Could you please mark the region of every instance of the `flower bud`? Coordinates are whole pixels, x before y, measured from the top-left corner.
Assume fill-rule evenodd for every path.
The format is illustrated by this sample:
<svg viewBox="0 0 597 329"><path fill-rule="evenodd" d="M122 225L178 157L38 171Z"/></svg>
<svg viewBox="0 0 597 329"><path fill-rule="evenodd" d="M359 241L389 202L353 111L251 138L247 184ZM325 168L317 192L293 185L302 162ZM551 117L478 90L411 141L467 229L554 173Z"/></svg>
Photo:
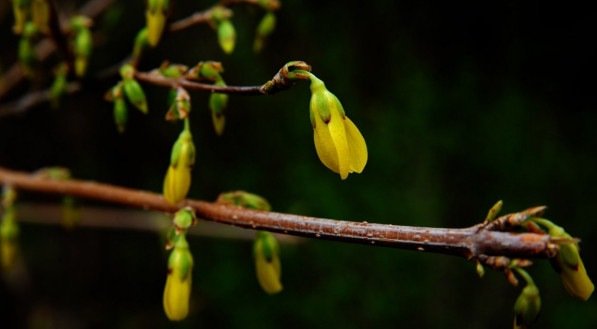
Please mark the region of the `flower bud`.
<svg viewBox="0 0 597 329"><path fill-rule="evenodd" d="M541 300L539 290L531 279L522 290L515 303L514 308L514 329L520 329L529 328L535 321L541 309Z"/></svg>
<svg viewBox="0 0 597 329"><path fill-rule="evenodd" d="M179 321L184 319L188 315L192 278L193 259L188 247L188 244L184 235L181 235L177 240L175 245L169 257L168 264L168 272L163 297L163 304L164 310L168 318L173 321Z"/></svg>
<svg viewBox="0 0 597 329"><path fill-rule="evenodd" d="M132 62L136 64L138 63L140 59L144 49L149 45L148 36L148 29L145 27L140 30L137 34L135 38L132 54Z"/></svg>
<svg viewBox="0 0 597 329"><path fill-rule="evenodd" d="M172 151L170 164L164 181L163 192L164 198L171 204L177 204L185 198L189 190L191 182L191 170L195 161L195 149L190 131L188 128L188 118L185 121L185 128L178 138L173 147Z"/></svg>
<svg viewBox="0 0 597 329"><path fill-rule="evenodd" d="M270 211L271 207L268 201L264 198L256 194L251 193L244 191L233 191L233 192L220 193L216 202L222 204L228 204L238 206L244 208L257 210Z"/></svg>
<svg viewBox="0 0 597 329"><path fill-rule="evenodd" d="M122 98L115 98L114 101L113 115L115 124L118 132L123 133L126 128L126 124L128 120L128 108L124 99Z"/></svg>
<svg viewBox="0 0 597 329"><path fill-rule="evenodd" d="M253 46L254 52L259 52L261 51L266 40L269 35L274 31L276 23L276 15L272 12L267 12L265 16L261 20L256 30L256 34Z"/></svg>
<svg viewBox="0 0 597 329"><path fill-rule="evenodd" d="M86 71L89 57L91 53L93 45L92 35L89 29L92 23L90 18L83 16L75 16L71 21L71 26L75 34L74 36L73 51L75 58L75 73L78 77L82 77Z"/></svg>
<svg viewBox="0 0 597 329"><path fill-rule="evenodd" d="M574 242L569 242L560 244L558 253L551 263L559 274L565 289L569 294L584 301L588 300L594 290L594 285L588 275L583 262L580 256L578 243ZM552 237L567 239L573 241L574 239L560 227L550 222L549 233ZM549 221L543 220L543 224Z"/></svg>
<svg viewBox="0 0 597 329"><path fill-rule="evenodd" d="M220 46L225 53L229 54L233 52L235 46L236 36L236 32L234 27L230 20L224 20L219 23L217 27L218 39Z"/></svg>
<svg viewBox="0 0 597 329"><path fill-rule="evenodd" d="M154 47L158 44L164 29L166 21L166 16L168 9L169 4L169 0L147 0L146 19L146 23L148 34L148 41L150 46Z"/></svg>
<svg viewBox="0 0 597 329"><path fill-rule="evenodd" d="M368 155L365 141L359 130L345 114L342 105L335 95L328 91L324 83L313 75L309 73L311 81L310 120L314 131L314 141L317 154L324 165L334 172L339 173L342 179L346 179L349 173L361 173L366 165Z"/></svg>
<svg viewBox="0 0 597 329"><path fill-rule="evenodd" d="M50 12L50 8L47 0L33 0L31 6L31 14L33 23L34 23L40 32L47 34L51 31L49 30Z"/></svg>
<svg viewBox="0 0 597 329"><path fill-rule="evenodd" d="M19 41L18 56L20 64L25 74L29 76L33 75L33 67L36 63L36 55L33 42L33 39L37 33L37 29L33 23L27 22L24 26L23 32L21 37Z"/></svg>
<svg viewBox="0 0 597 329"><path fill-rule="evenodd" d="M175 95L170 107L166 114L166 121L172 121L179 120L188 118L191 108L190 97L187 91L183 87L178 87L175 92Z"/></svg>
<svg viewBox="0 0 597 329"><path fill-rule="evenodd" d="M281 266L279 258L279 248L278 243L274 236L270 233L265 231L258 231L253 250L254 254L256 273L257 278L260 285L265 292L269 294L275 294L280 292L283 288L280 280L281 276Z"/></svg>
<svg viewBox="0 0 597 329"><path fill-rule="evenodd" d="M11 268L15 261L17 250L17 240L19 233L19 228L16 221L16 212L13 205L6 208L0 223L0 261L2 269L7 270Z"/></svg>
<svg viewBox="0 0 597 329"><path fill-rule="evenodd" d="M225 115L224 113L226 109L228 101L228 95L221 93L211 93L209 100L209 106L211 113L212 121L216 134L220 136L223 134L225 123ZM215 83L216 86L226 86L225 81L221 80Z"/></svg>
<svg viewBox="0 0 597 329"><path fill-rule="evenodd" d="M196 221L195 213L194 213L193 209L189 207L185 207L177 211L174 216L173 223L176 230L177 231L182 233L189 229Z"/></svg>
<svg viewBox="0 0 597 329"><path fill-rule="evenodd" d="M148 113L148 107L145 94L140 84L135 80L131 78L129 79L125 78L123 81L123 85L124 93L128 100L138 109L143 113L146 114Z"/></svg>
<svg viewBox="0 0 597 329"><path fill-rule="evenodd" d="M30 12L30 0L13 0L12 3L14 17L15 23L14 21L13 29L14 33L18 35L23 33L26 24L29 18Z"/></svg>
<svg viewBox="0 0 597 329"><path fill-rule="evenodd" d="M62 224L65 228L69 230L74 228L78 224L80 220L80 213L75 200L72 196L64 196L62 203Z"/></svg>
<svg viewBox="0 0 597 329"><path fill-rule="evenodd" d="M60 99L64 94L66 92L67 82L68 67L65 63L61 63L56 69L54 73L55 77L50 89L50 96L53 107L57 107Z"/></svg>

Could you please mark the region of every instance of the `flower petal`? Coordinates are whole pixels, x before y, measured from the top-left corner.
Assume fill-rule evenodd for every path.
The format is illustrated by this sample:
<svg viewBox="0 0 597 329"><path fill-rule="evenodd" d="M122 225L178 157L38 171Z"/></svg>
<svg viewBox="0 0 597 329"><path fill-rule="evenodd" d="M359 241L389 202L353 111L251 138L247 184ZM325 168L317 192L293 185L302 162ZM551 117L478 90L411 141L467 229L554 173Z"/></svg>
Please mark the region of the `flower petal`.
<svg viewBox="0 0 597 329"><path fill-rule="evenodd" d="M315 124L314 131L314 142L317 154L321 161L324 165L335 173L339 173L338 154L327 126L318 114L313 115Z"/></svg>
<svg viewBox="0 0 597 329"><path fill-rule="evenodd" d="M347 139L350 150L350 172L361 173L366 165L368 157L368 153L366 144L364 139L362 135L358 129L351 120L347 117L345 117L345 127Z"/></svg>

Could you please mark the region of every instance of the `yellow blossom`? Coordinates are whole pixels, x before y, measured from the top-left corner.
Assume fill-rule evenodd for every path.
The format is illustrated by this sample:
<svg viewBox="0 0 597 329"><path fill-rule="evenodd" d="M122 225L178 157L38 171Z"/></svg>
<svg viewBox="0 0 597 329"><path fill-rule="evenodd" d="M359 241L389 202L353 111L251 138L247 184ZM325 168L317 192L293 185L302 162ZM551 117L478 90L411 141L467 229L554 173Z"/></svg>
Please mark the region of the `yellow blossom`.
<svg viewBox="0 0 597 329"><path fill-rule="evenodd" d="M280 292L283 288L280 280L281 276L281 265L279 257L279 248L278 243L274 236L270 233L265 231L258 231L254 246L254 254L257 278L260 285L265 292L269 294L275 294Z"/></svg>
<svg viewBox="0 0 597 329"><path fill-rule="evenodd" d="M195 158L195 149L190 131L188 128L188 118L185 122L185 128L176 141L172 151L170 165L164 180L163 193L165 199L171 204L177 204L185 198L189 190L191 182L191 170L194 164Z"/></svg>
<svg viewBox="0 0 597 329"><path fill-rule="evenodd" d="M310 118L314 131L314 140L316 151L323 164L331 170L339 174L342 179L346 179L349 173L361 173L366 165L368 156L366 142L358 129L350 119L346 116L343 108L340 102L336 96L327 90L323 82L311 74L310 76L311 82Z"/></svg>
<svg viewBox="0 0 597 329"><path fill-rule="evenodd" d="M188 315L189 309L189 304L191 289L192 277L193 259L188 247L188 244L183 234L178 238L173 250L170 255L168 263L168 274L164 291L163 300L164 311L169 319L173 321L179 321L184 319Z"/></svg>

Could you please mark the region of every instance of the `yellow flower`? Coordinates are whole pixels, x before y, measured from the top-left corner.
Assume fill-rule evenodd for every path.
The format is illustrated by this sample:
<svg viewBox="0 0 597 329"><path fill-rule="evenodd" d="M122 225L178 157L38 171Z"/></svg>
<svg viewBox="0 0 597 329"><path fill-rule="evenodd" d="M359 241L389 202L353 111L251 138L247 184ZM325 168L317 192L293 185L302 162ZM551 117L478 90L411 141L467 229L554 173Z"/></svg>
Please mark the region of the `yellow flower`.
<svg viewBox="0 0 597 329"><path fill-rule="evenodd" d="M263 231L258 231L254 246L254 253L257 279L260 285L265 292L269 294L275 294L280 292L283 288L280 280L281 274L281 264L279 258L279 247L276 239L271 233Z"/></svg>
<svg viewBox="0 0 597 329"><path fill-rule="evenodd" d="M311 74L310 76L311 82L310 118L314 131L314 141L317 154L324 165L336 173L340 174L342 179L346 179L349 173L361 173L366 165L368 156L366 142L358 129L350 119L346 116L343 108L336 96L327 90L323 82Z"/></svg>
<svg viewBox="0 0 597 329"><path fill-rule="evenodd" d="M168 274L164 291L163 300L164 311L169 319L173 321L179 321L184 319L188 314L191 289L192 277L193 259L188 247L185 237L182 234L178 239L174 248L169 258L168 265Z"/></svg>
<svg viewBox="0 0 597 329"><path fill-rule="evenodd" d="M560 277L566 291L571 295L585 301L589 299L594 290L594 285L588 275L585 268L579 252L578 242L568 242L560 244L559 252L552 260L552 265L560 275ZM545 219L537 219L536 222L548 228L549 235L555 238L560 238L572 241L574 240L563 228Z"/></svg>
<svg viewBox="0 0 597 329"><path fill-rule="evenodd" d="M568 243L560 246L560 250L554 261L555 267L559 271L562 282L566 291L571 295L585 301L591 296L594 290L594 285L588 276L582 260L579 254L579 249L577 243Z"/></svg>
<svg viewBox="0 0 597 329"><path fill-rule="evenodd" d="M188 121L185 119L185 128L175 143L172 152L170 164L164 181L163 192L164 198L171 204L177 204L185 198L189 190L191 182L191 170L195 160L195 149L190 131L188 128Z"/></svg>

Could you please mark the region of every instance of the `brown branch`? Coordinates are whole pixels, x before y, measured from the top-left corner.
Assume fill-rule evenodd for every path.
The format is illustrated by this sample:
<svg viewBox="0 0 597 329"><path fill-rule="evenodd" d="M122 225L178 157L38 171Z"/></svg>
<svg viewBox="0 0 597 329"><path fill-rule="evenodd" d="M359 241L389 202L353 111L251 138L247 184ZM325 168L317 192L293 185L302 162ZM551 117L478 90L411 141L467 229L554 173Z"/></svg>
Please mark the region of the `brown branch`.
<svg viewBox="0 0 597 329"><path fill-rule="evenodd" d="M554 256L557 246L548 235L532 233L514 233L486 230L480 225L460 229L404 226L329 219L273 212L257 211L197 200L186 200L175 206L166 202L160 194L88 181L75 180L57 181L21 172L12 171L0 167L0 183L9 184L18 189L53 194L60 194L102 201L155 211L174 212L183 206L191 206L199 218L220 223L251 229L256 229L306 237L415 250L462 256L468 259L478 259L485 256L499 256L527 258L533 257L544 258Z"/></svg>
<svg viewBox="0 0 597 329"><path fill-rule="evenodd" d="M208 24L211 22L212 12L212 8L206 10L194 13L187 17L174 22L170 24L169 28L170 32L175 32L189 28L196 25L204 24Z"/></svg>
<svg viewBox="0 0 597 329"><path fill-rule="evenodd" d="M233 94L256 95L267 95L262 89L262 86L219 86L211 84L195 82L187 79L183 77L179 78L167 78L156 72L136 72L135 77L138 81L169 88L183 87L189 91L203 91L223 93Z"/></svg>
<svg viewBox="0 0 597 329"><path fill-rule="evenodd" d="M76 207L79 219L72 228L64 228L69 229L85 228L140 231L145 232L166 232L172 225L171 219L163 213L150 212L143 210L139 210L105 207L89 206ZM63 206L59 204L31 203L18 202L18 222L42 225L64 225L63 218ZM253 240L255 236L254 232L231 226L222 225L212 222L203 222L199 225L193 226L188 230L188 234L195 236L231 239L238 240ZM279 234L276 238L283 244L299 244L303 239L291 236Z"/></svg>
<svg viewBox="0 0 597 329"><path fill-rule="evenodd" d="M22 114L34 107L52 100L52 96L51 89L46 89L48 90L33 91L26 94L19 99L9 103L4 104L0 104L0 118L1 118L13 115ZM81 84L78 82L71 82L66 85L64 92L66 94L73 94L79 92L81 89Z"/></svg>

